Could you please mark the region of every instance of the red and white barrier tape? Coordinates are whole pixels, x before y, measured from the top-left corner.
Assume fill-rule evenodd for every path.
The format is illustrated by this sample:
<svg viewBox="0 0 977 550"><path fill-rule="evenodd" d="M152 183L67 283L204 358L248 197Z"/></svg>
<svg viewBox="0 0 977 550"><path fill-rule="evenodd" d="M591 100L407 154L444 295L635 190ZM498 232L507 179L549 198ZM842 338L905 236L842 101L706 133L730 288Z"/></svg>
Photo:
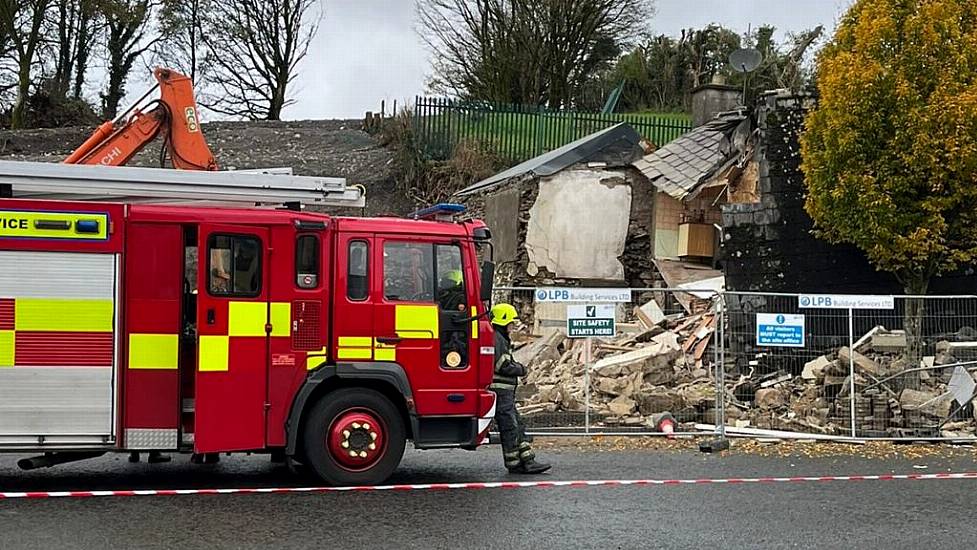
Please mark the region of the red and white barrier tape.
<svg viewBox="0 0 977 550"><path fill-rule="evenodd" d="M577 487L735 484L796 483L847 481L939 480L964 479L977 479L977 472L959 473L905 474L860 475L733 478L604 480L481 482L417 484L382 485L376 486L316 487L246 488L206 489L115 490L0 492L0 500L16 499L111 497L251 494L314 493L368 492L389 491L424 491L470 489L493 489Z"/></svg>

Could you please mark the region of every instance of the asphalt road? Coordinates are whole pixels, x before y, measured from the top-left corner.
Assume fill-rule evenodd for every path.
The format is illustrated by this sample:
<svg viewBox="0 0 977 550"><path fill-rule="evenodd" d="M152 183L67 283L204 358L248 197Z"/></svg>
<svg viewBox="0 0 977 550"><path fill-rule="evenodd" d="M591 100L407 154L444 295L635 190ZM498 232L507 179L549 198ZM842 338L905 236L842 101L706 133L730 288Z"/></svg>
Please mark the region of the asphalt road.
<svg viewBox="0 0 977 550"><path fill-rule="evenodd" d="M536 548L876 548L965 547L977 544L973 511L977 503L977 480L939 480L931 481L885 481L495 489L354 493L118 497L0 501L0 548L111 548L239 548L243 549L360 548ZM662 479L954 472L977 471L973 453L918 459L838 457L828 458L701 455L692 451L600 450L546 449L544 458L556 464L545 480ZM129 464L121 454L34 472L18 472L14 457L0 455L0 491L308 486L315 483L261 457L233 456L214 466L193 466L184 455L165 465ZM476 451L409 451L392 483L523 480L504 474L497 446Z"/></svg>

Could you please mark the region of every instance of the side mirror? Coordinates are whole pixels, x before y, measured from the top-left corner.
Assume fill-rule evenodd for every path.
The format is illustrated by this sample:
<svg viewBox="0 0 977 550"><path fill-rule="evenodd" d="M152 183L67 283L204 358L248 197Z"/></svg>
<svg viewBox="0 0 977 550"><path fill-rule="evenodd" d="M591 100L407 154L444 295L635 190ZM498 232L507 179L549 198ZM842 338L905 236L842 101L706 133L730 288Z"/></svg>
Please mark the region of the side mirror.
<svg viewBox="0 0 977 550"><path fill-rule="evenodd" d="M480 299L484 302L491 302L492 298L494 283L494 276L495 266L494 262L486 260L481 264L481 282L480 280L481 294Z"/></svg>

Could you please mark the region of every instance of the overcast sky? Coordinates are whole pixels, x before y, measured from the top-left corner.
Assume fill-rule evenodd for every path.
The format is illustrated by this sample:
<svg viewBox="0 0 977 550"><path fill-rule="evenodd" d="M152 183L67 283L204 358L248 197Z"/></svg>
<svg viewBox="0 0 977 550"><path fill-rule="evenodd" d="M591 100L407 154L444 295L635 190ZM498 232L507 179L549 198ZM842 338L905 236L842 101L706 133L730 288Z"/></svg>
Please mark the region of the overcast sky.
<svg viewBox="0 0 977 550"><path fill-rule="evenodd" d="M323 0L325 7L323 20L296 82L296 104L286 110L285 119L313 119L359 117L367 110L378 110L381 100L402 102L424 92L426 78L429 73L428 54L415 33L414 0ZM765 23L776 26L780 37L786 32L804 30L823 24L829 33L852 0L657 0L656 13L649 25L656 34L676 35L684 28L699 28L714 22L741 32Z"/></svg>

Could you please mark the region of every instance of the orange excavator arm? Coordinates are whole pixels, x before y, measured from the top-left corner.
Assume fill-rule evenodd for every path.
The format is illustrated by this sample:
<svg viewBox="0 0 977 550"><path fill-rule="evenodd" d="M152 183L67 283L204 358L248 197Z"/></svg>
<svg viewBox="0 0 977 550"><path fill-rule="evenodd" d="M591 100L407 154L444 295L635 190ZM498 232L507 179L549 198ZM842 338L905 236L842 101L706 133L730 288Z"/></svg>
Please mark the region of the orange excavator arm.
<svg viewBox="0 0 977 550"><path fill-rule="evenodd" d="M152 103L147 110L132 106L112 121L107 121L97 128L93 135L69 156L63 163L114 166L124 165L150 142L162 133L165 141L163 152L168 154L174 168L189 170L218 170L217 163L206 142L200 129L197 106L194 99L192 82L188 77L168 69L157 68L153 71L160 91L160 98ZM136 104L141 102L154 90L150 90ZM161 154L161 165L166 163Z"/></svg>

